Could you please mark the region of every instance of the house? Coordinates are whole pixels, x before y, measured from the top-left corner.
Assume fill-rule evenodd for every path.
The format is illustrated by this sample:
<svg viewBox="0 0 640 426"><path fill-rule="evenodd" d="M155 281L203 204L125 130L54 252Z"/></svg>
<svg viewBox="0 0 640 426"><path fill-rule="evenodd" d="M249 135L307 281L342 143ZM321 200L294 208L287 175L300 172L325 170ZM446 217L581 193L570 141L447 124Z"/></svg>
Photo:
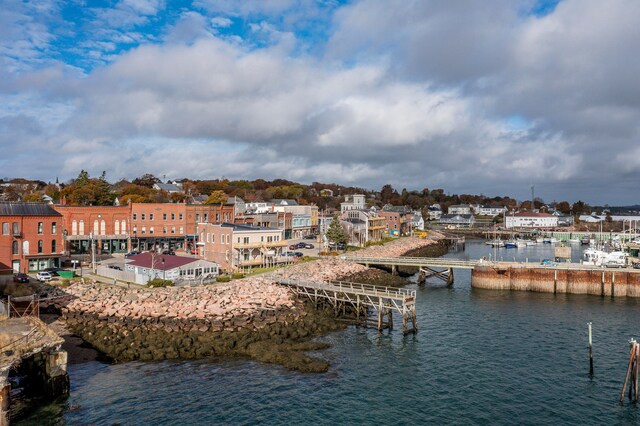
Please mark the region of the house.
<svg viewBox="0 0 640 426"><path fill-rule="evenodd" d="M295 200L289 199L272 199L270 202L272 206L297 206L298 204Z"/></svg>
<svg viewBox="0 0 640 426"><path fill-rule="evenodd" d="M505 220L505 226L507 229L514 228L552 228L558 226L558 217L548 213L538 212L531 212L524 211L516 213L507 214Z"/></svg>
<svg viewBox="0 0 640 426"><path fill-rule="evenodd" d="M251 202L245 204L246 214L260 214L267 213L273 211L271 203L263 202Z"/></svg>
<svg viewBox="0 0 640 426"><path fill-rule="evenodd" d="M345 201L341 203L341 213L349 210L364 210L366 207L365 199L365 195L361 194L355 194L351 195L345 195Z"/></svg>
<svg viewBox="0 0 640 426"><path fill-rule="evenodd" d="M362 247L368 242L376 242L382 240L385 229L385 218L379 215L375 208L369 209L353 209L344 211L341 216L341 223L346 232L349 237L349 244Z"/></svg>
<svg viewBox="0 0 640 426"><path fill-rule="evenodd" d="M185 281L196 281L214 277L219 274L219 265L214 262L196 258L170 255L165 255L154 252L145 252L125 259L125 271L134 273L136 284L145 284L149 281L158 278L176 282Z"/></svg>
<svg viewBox="0 0 640 426"><path fill-rule="evenodd" d="M552 215L557 217L558 219L558 226L565 227L573 226L574 222L574 219L572 215L567 215L557 210L553 210Z"/></svg>
<svg viewBox="0 0 640 426"><path fill-rule="evenodd" d="M479 205L474 208L476 214L483 216L489 216L494 217L502 214L506 212L507 208L503 206L487 206Z"/></svg>
<svg viewBox="0 0 640 426"><path fill-rule="evenodd" d="M427 206L428 214L428 220L439 220L443 213L440 205L438 204L434 204L428 207Z"/></svg>
<svg viewBox="0 0 640 426"><path fill-rule="evenodd" d="M153 185L153 189L164 191L165 191L171 194L172 193L181 193L183 192L181 188L178 185L170 183L157 183Z"/></svg>
<svg viewBox="0 0 640 426"><path fill-rule="evenodd" d="M441 216L439 220L439 224L444 225L450 226L465 227L471 227L475 224L475 219L473 215L469 214L447 214Z"/></svg>
<svg viewBox="0 0 640 426"><path fill-rule="evenodd" d="M47 268L60 266L60 259L65 252L62 228L63 219L61 214L56 211L48 204L31 202L0 202L0 272L33 272L42 270Z"/></svg>
<svg viewBox="0 0 640 426"><path fill-rule="evenodd" d="M201 223L199 227L199 253L201 258L217 263L223 271L228 272L247 267L261 267L272 266L278 263L291 261L288 256L283 256L288 244L284 237L284 230L280 229L230 223L213 224L209 223Z"/></svg>
<svg viewBox="0 0 640 426"><path fill-rule="evenodd" d="M425 224L424 219L422 214L418 209L417 211L413 211L411 214L410 223L410 227L414 230L421 230L421 231L425 229Z"/></svg>
<svg viewBox="0 0 640 426"><path fill-rule="evenodd" d="M472 214L472 208L470 205L466 204L462 204L460 205L453 205L449 206L448 210L448 214L451 215L468 215Z"/></svg>
<svg viewBox="0 0 640 426"><path fill-rule="evenodd" d="M295 205L288 202L285 204L281 203L273 204L273 212L279 212L290 213L292 216L291 236L287 236L286 238L302 238L303 236L316 233L318 228L318 207L314 205L299 205L294 201ZM280 200L283 201L293 201L291 200Z"/></svg>

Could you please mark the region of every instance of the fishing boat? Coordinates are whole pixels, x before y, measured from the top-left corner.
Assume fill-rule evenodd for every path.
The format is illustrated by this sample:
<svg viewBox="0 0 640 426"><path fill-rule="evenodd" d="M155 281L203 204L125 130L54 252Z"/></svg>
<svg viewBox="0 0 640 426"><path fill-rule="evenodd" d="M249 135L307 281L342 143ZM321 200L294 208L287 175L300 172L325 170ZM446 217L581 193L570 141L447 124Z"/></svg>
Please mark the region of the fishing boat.
<svg viewBox="0 0 640 426"><path fill-rule="evenodd" d="M628 253L620 251L613 251L609 252L595 248L588 248L583 253L582 264L594 266L613 267L626 267L627 265Z"/></svg>
<svg viewBox="0 0 640 426"><path fill-rule="evenodd" d="M590 239L588 236L584 236L580 239L580 243L583 245L589 245L591 240Z"/></svg>
<svg viewBox="0 0 640 426"><path fill-rule="evenodd" d="M504 247L507 248L517 248L517 243L515 240L511 240L511 239L504 242Z"/></svg>

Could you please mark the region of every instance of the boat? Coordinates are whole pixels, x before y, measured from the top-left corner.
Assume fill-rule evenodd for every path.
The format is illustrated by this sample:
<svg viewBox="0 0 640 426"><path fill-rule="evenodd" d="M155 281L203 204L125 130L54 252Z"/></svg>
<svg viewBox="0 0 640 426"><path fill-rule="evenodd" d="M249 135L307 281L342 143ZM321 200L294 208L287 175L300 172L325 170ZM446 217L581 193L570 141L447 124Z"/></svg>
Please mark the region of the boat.
<svg viewBox="0 0 640 426"><path fill-rule="evenodd" d="M569 240L568 238L568 243L573 244L580 244L581 242L581 240L576 238L570 238Z"/></svg>
<svg viewBox="0 0 640 426"><path fill-rule="evenodd" d="M536 243L540 244L544 242L544 238L542 237L537 237L535 241L536 241Z"/></svg>
<svg viewBox="0 0 640 426"><path fill-rule="evenodd" d="M583 245L589 245L591 240L590 239L588 236L584 236L580 239L580 243Z"/></svg>
<svg viewBox="0 0 640 426"><path fill-rule="evenodd" d="M588 248L583 253L582 264L586 265L608 267L626 267L628 263L628 253L620 251L614 251L608 252L595 248Z"/></svg>
<svg viewBox="0 0 640 426"><path fill-rule="evenodd" d="M506 240L508 241L504 242L504 247L507 248L517 248L517 242L514 240Z"/></svg>
<svg viewBox="0 0 640 426"><path fill-rule="evenodd" d="M493 247L500 247L504 246L504 241L503 241L500 239L492 239L494 240L489 240L484 243Z"/></svg>
<svg viewBox="0 0 640 426"><path fill-rule="evenodd" d="M532 240L526 240L525 243L526 241L526 246L532 246L536 245L536 241Z"/></svg>
<svg viewBox="0 0 640 426"><path fill-rule="evenodd" d="M548 244L554 244L558 242L558 240L554 237L546 237L543 239L543 243Z"/></svg>
<svg viewBox="0 0 640 426"><path fill-rule="evenodd" d="M521 240L516 240L516 244L517 248L523 248L527 246L527 243L525 241Z"/></svg>

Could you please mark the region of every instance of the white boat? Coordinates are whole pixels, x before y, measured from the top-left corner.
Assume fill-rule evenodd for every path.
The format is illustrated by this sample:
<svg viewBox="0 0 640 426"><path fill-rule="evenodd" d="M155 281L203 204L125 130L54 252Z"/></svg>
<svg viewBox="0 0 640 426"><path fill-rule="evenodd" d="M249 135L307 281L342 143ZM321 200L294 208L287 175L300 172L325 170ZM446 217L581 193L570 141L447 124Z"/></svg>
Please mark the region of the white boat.
<svg viewBox="0 0 640 426"><path fill-rule="evenodd" d="M554 237L546 237L543 239L543 243L554 244L558 242L558 240Z"/></svg>
<svg viewBox="0 0 640 426"><path fill-rule="evenodd" d="M628 253L618 251L606 252L606 251L593 248L588 248L583 253L582 263L585 265L609 267L626 267L628 263Z"/></svg>
<svg viewBox="0 0 640 426"><path fill-rule="evenodd" d="M527 246L527 243L525 241L521 240L516 240L516 247L519 248L523 248Z"/></svg>
<svg viewBox="0 0 640 426"><path fill-rule="evenodd" d="M570 238L569 240L568 238L568 243L573 244L579 244L581 243L580 239L574 238Z"/></svg>
<svg viewBox="0 0 640 426"><path fill-rule="evenodd" d="M526 246L532 246L536 245L536 241L532 240L526 240L525 243L526 241Z"/></svg>
<svg viewBox="0 0 640 426"><path fill-rule="evenodd" d="M489 240L484 243L493 247L500 247L504 246L504 241L503 241L499 239L495 239L493 240Z"/></svg>
<svg viewBox="0 0 640 426"><path fill-rule="evenodd" d="M542 237L537 237L536 239L536 243L540 244L543 243L544 243L544 238Z"/></svg>

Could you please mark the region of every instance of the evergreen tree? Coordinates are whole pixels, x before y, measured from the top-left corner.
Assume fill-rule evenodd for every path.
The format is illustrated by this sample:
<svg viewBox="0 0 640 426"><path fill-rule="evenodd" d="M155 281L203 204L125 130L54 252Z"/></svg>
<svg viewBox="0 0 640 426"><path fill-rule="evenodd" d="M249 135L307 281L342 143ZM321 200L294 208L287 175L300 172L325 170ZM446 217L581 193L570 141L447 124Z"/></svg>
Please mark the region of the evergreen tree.
<svg viewBox="0 0 640 426"><path fill-rule="evenodd" d="M338 216L334 216L332 221L329 226L326 235L328 241L334 243L341 243L346 244L348 240L348 237L343 228L338 218Z"/></svg>

